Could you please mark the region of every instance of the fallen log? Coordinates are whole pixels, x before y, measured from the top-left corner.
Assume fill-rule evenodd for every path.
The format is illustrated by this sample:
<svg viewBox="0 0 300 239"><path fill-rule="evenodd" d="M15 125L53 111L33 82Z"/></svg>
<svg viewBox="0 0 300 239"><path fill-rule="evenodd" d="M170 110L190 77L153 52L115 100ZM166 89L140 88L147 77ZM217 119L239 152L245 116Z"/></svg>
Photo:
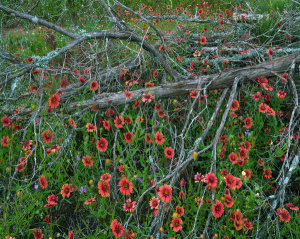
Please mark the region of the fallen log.
<svg viewBox="0 0 300 239"><path fill-rule="evenodd" d="M273 75L272 71L279 72L287 71L289 66L294 62L300 62L300 51L296 53L259 64L255 66L250 66L238 69L235 69L211 75L197 77L193 79L171 83L164 84L159 86L132 91L133 95L132 99L126 99L125 95L121 92L115 93L104 93L92 99L79 102L72 103L67 107L67 111L70 112L74 110L78 107L88 108L95 104L100 108L105 108L113 105L115 106L133 102L141 98L145 94L152 94L156 99L182 95L186 94L193 90L197 89L199 82L203 81L202 85L208 85L207 89L220 89L230 87L236 77L240 77L244 79L252 80L256 79L260 76L268 77Z"/></svg>

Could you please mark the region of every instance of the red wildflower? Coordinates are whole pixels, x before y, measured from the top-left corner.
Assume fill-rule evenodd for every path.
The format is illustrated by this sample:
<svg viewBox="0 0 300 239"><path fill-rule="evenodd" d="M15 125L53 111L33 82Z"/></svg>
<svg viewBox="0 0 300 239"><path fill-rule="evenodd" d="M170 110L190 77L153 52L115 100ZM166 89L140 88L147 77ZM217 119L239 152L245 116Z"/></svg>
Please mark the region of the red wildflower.
<svg viewBox="0 0 300 239"><path fill-rule="evenodd" d="M126 116L128 117L125 117L125 123L127 124L131 124L132 123L132 119L131 121L130 117Z"/></svg>
<svg viewBox="0 0 300 239"><path fill-rule="evenodd" d="M51 195L49 195L48 198L48 204L47 204L43 207L49 207L57 205L58 197L57 197L53 194Z"/></svg>
<svg viewBox="0 0 300 239"><path fill-rule="evenodd" d="M244 229L245 231L253 229L252 225L253 224L246 219L248 218L244 219Z"/></svg>
<svg viewBox="0 0 300 239"><path fill-rule="evenodd" d="M103 120L103 123L102 121L104 129L109 130L110 128L110 124L107 120Z"/></svg>
<svg viewBox="0 0 300 239"><path fill-rule="evenodd" d="M264 160L262 159L258 159L258 163L261 167L262 166L264 165Z"/></svg>
<svg viewBox="0 0 300 239"><path fill-rule="evenodd" d="M23 163L19 164L16 166L16 171L21 172L24 170L25 166L25 164Z"/></svg>
<svg viewBox="0 0 300 239"><path fill-rule="evenodd" d="M96 131L96 126L90 123L87 123L86 126L88 132L91 132Z"/></svg>
<svg viewBox="0 0 300 239"><path fill-rule="evenodd" d="M34 228L34 230L33 234L35 239L42 239L43 237L42 231L39 227L38 229Z"/></svg>
<svg viewBox="0 0 300 239"><path fill-rule="evenodd" d="M100 177L100 180L104 182L109 182L111 178L111 175L108 173L106 173Z"/></svg>
<svg viewBox="0 0 300 239"><path fill-rule="evenodd" d="M91 203L96 201L95 198L95 197L91 198L88 198L87 201L84 202L85 205L90 205Z"/></svg>
<svg viewBox="0 0 300 239"><path fill-rule="evenodd" d="M97 81L92 81L90 85L90 89L93 91L96 91L97 90L99 86Z"/></svg>
<svg viewBox="0 0 300 239"><path fill-rule="evenodd" d="M69 231L68 239L73 239L74 233L73 231Z"/></svg>
<svg viewBox="0 0 300 239"><path fill-rule="evenodd" d="M152 210L153 209L158 209L159 207L160 200L158 198L154 197L151 198L153 199L151 199L149 204Z"/></svg>
<svg viewBox="0 0 300 239"><path fill-rule="evenodd" d="M202 36L203 37L200 37L199 41L200 39L200 44L205 45L206 43L206 37Z"/></svg>
<svg viewBox="0 0 300 239"><path fill-rule="evenodd" d="M290 203L289 203L284 204L287 206L292 210L298 211L299 209L300 208Z"/></svg>
<svg viewBox="0 0 300 239"><path fill-rule="evenodd" d="M184 212L184 208L182 207L180 207L176 206L176 212L179 217L183 216Z"/></svg>
<svg viewBox="0 0 300 239"><path fill-rule="evenodd" d="M267 104L263 103L262 102L259 106L259 112L264 113L266 113L268 111L269 107Z"/></svg>
<svg viewBox="0 0 300 239"><path fill-rule="evenodd" d="M117 116L115 120L114 119L115 127L118 128L122 128L125 123L123 118L121 117L123 116Z"/></svg>
<svg viewBox="0 0 300 239"><path fill-rule="evenodd" d="M70 118L68 120L72 127L75 129L77 128L77 126L74 120Z"/></svg>
<svg viewBox="0 0 300 239"><path fill-rule="evenodd" d="M5 116L1 118L1 122L3 123L3 126L9 126L11 122L11 119L5 115Z"/></svg>
<svg viewBox="0 0 300 239"><path fill-rule="evenodd" d="M70 185L66 184L64 185L63 186L61 192L62 196L65 197L65 196L70 197L70 194L72 190Z"/></svg>
<svg viewBox="0 0 300 239"><path fill-rule="evenodd" d="M9 136L3 136L1 140L1 145L2 143L3 147L8 147L8 144L10 140Z"/></svg>
<svg viewBox="0 0 300 239"><path fill-rule="evenodd" d="M129 132L128 132L124 134L124 137L126 141L126 143L128 143L132 142L132 141L134 134Z"/></svg>
<svg viewBox="0 0 300 239"><path fill-rule="evenodd" d="M268 169L264 169L264 177L269 179L270 178L272 177L272 172L270 168L266 168Z"/></svg>
<svg viewBox="0 0 300 239"><path fill-rule="evenodd" d="M171 201L172 197L172 188L168 185L164 185L160 187L159 190L158 194L162 201L166 203L169 203Z"/></svg>
<svg viewBox="0 0 300 239"><path fill-rule="evenodd" d="M30 57L28 57L27 60L30 64L31 63L33 62L33 59Z"/></svg>
<svg viewBox="0 0 300 239"><path fill-rule="evenodd" d="M132 183L132 181L131 183L128 179L127 180L125 176L124 178L123 178L120 180L118 185L119 185L120 192L124 195L129 195L133 192Z"/></svg>
<svg viewBox="0 0 300 239"><path fill-rule="evenodd" d="M101 152L105 152L107 148L108 144L107 140L104 138L100 138L97 143L97 149Z"/></svg>
<svg viewBox="0 0 300 239"><path fill-rule="evenodd" d="M172 147L166 147L164 152L166 157L166 158L170 159L174 157L174 151Z"/></svg>
<svg viewBox="0 0 300 239"><path fill-rule="evenodd" d="M195 98L197 96L198 92L197 90L194 90L190 92L190 94L191 98Z"/></svg>
<svg viewBox="0 0 300 239"><path fill-rule="evenodd" d="M231 106L231 110L233 111L237 111L239 107L239 103L235 98L232 102Z"/></svg>
<svg viewBox="0 0 300 239"><path fill-rule="evenodd" d="M222 203L218 200L216 202L212 207L213 207L213 211L212 212L214 216L214 217L218 218L221 217L224 211L224 207Z"/></svg>
<svg viewBox="0 0 300 239"><path fill-rule="evenodd" d="M143 94L142 101L144 102L148 102L149 103L153 100L151 99L155 99L154 98L152 94Z"/></svg>
<svg viewBox="0 0 300 239"><path fill-rule="evenodd" d="M53 94L49 99L49 107L53 108L57 108L58 107L60 103L59 100L60 102L60 98L57 94Z"/></svg>
<svg viewBox="0 0 300 239"><path fill-rule="evenodd" d="M104 182L99 181L98 184L99 195L100 193L102 197L109 197L110 195L109 193L110 187L108 183L108 181L104 181Z"/></svg>
<svg viewBox="0 0 300 239"><path fill-rule="evenodd" d="M147 133L146 132L145 137L146 143L149 144L152 142L150 135Z"/></svg>
<svg viewBox="0 0 300 239"><path fill-rule="evenodd" d="M119 223L116 219L114 220L113 220L110 227L112 230L112 231L116 238L119 238L123 233L124 227L122 227L121 223Z"/></svg>
<svg viewBox="0 0 300 239"><path fill-rule="evenodd" d="M132 106L135 110L141 103L141 100L137 100Z"/></svg>
<svg viewBox="0 0 300 239"><path fill-rule="evenodd" d="M92 161L90 156L86 155L87 156L84 156L82 160L85 167L86 166L89 165L87 166L92 167L93 163L93 161Z"/></svg>
<svg viewBox="0 0 300 239"><path fill-rule="evenodd" d="M155 140L156 144L161 145L163 144L165 140L164 137L163 133L162 133L158 131L159 132L156 132L155 136Z"/></svg>
<svg viewBox="0 0 300 239"><path fill-rule="evenodd" d="M236 178L233 176L229 174L230 175L226 175L225 178L226 185L230 187L231 189L235 188L236 182Z"/></svg>
<svg viewBox="0 0 300 239"><path fill-rule="evenodd" d="M131 99L133 95L133 93L127 90L126 89L123 93L126 97L126 99Z"/></svg>
<svg viewBox="0 0 300 239"><path fill-rule="evenodd" d="M195 178L195 183L198 183L203 180L204 176L199 173L197 173L194 178Z"/></svg>
<svg viewBox="0 0 300 239"><path fill-rule="evenodd" d="M236 153L232 152L229 156L230 161L234 164L238 162L238 157Z"/></svg>
<svg viewBox="0 0 300 239"><path fill-rule="evenodd" d="M280 91L280 89L277 93L277 97L281 99L285 98L286 94L286 92L284 91Z"/></svg>
<svg viewBox="0 0 300 239"><path fill-rule="evenodd" d="M218 180L214 173L207 173L205 176L205 183L207 183L207 186L214 188L218 187L217 186Z"/></svg>
<svg viewBox="0 0 300 239"><path fill-rule="evenodd" d="M224 205L229 208L231 208L233 206L234 202L232 198L231 199L230 195L225 195L224 201Z"/></svg>
<svg viewBox="0 0 300 239"><path fill-rule="evenodd" d="M154 71L153 74L154 77L157 77L158 75L158 71Z"/></svg>
<svg viewBox="0 0 300 239"><path fill-rule="evenodd" d="M256 94L253 94L253 99L257 101L261 98L261 93L260 92L256 92Z"/></svg>
<svg viewBox="0 0 300 239"><path fill-rule="evenodd" d="M43 189L47 188L48 183L45 178L46 177L42 175L39 179L39 182L41 186Z"/></svg>
<svg viewBox="0 0 300 239"><path fill-rule="evenodd" d="M181 227L182 223L183 223L181 218L177 218L173 219L171 224L170 227L174 229L172 230L175 232L177 232L182 229L182 225Z"/></svg>
<svg viewBox="0 0 300 239"><path fill-rule="evenodd" d="M128 199L127 199L123 206L124 211L130 211L135 208L136 202L134 201L132 202L130 198Z"/></svg>
<svg viewBox="0 0 300 239"><path fill-rule="evenodd" d="M244 122L245 124L245 128L249 129L250 127L251 129L252 123L253 125L252 118L251 117L247 117Z"/></svg>
<svg viewBox="0 0 300 239"><path fill-rule="evenodd" d="M41 136L43 138L43 142L46 143L50 143L53 137L53 135L51 131L51 130L48 129L44 131Z"/></svg>
<svg viewBox="0 0 300 239"><path fill-rule="evenodd" d="M284 221L285 223L289 222L290 218L289 212L287 210L283 209L284 210L280 210L279 219L279 221Z"/></svg>

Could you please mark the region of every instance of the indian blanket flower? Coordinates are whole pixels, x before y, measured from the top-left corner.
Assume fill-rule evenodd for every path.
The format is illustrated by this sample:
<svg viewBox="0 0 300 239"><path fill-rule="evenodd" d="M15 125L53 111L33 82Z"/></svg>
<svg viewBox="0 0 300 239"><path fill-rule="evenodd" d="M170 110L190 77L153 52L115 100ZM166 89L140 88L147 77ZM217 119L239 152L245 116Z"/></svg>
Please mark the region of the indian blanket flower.
<svg viewBox="0 0 300 239"><path fill-rule="evenodd" d="M199 42L200 40L200 44L205 45L206 43L206 37L202 36L201 38L200 36Z"/></svg>
<svg viewBox="0 0 300 239"><path fill-rule="evenodd" d="M97 81L92 81L90 85L91 92L92 91L96 91L97 90L99 86Z"/></svg>
<svg viewBox="0 0 300 239"><path fill-rule="evenodd" d="M257 93L253 94L253 99L257 101L261 98L261 93L259 92L255 92Z"/></svg>
<svg viewBox="0 0 300 239"><path fill-rule="evenodd" d="M92 132L96 131L96 126L90 123L87 123L86 126L88 132Z"/></svg>
<svg viewBox="0 0 300 239"><path fill-rule="evenodd" d="M204 179L204 176L197 172L198 173L194 176L195 182L196 183L198 183Z"/></svg>
<svg viewBox="0 0 300 239"><path fill-rule="evenodd" d="M3 123L3 126L9 126L11 122L11 119L5 115L5 116L1 118L1 122Z"/></svg>
<svg viewBox="0 0 300 239"><path fill-rule="evenodd" d="M184 212L184 208L182 207L176 206L176 212L179 217L183 216Z"/></svg>
<svg viewBox="0 0 300 239"><path fill-rule="evenodd" d="M230 161L234 164L238 162L238 157L236 153L232 152L229 156Z"/></svg>
<svg viewBox="0 0 300 239"><path fill-rule="evenodd" d="M298 211L299 209L300 208L290 203L288 203L284 204L292 210Z"/></svg>
<svg viewBox="0 0 300 239"><path fill-rule="evenodd" d="M146 133L145 135L145 139L147 144L151 144L152 140L149 134L150 133Z"/></svg>
<svg viewBox="0 0 300 239"><path fill-rule="evenodd" d="M229 208L231 208L233 206L234 202L234 201L229 195L225 195L224 201L224 205Z"/></svg>
<svg viewBox="0 0 300 239"><path fill-rule="evenodd" d="M153 199L151 199L149 204L152 210L153 209L158 209L159 207L160 200L158 198L154 197L151 198Z"/></svg>
<svg viewBox="0 0 300 239"><path fill-rule="evenodd" d="M117 116L115 120L114 119L115 127L118 128L122 128L125 123L123 118L121 117L123 116Z"/></svg>
<svg viewBox="0 0 300 239"><path fill-rule="evenodd" d="M35 239L42 239L43 237L42 231L39 227L38 229L34 228L34 230L33 234Z"/></svg>
<svg viewBox="0 0 300 239"><path fill-rule="evenodd" d="M132 142L132 141L134 134L129 132L128 132L124 134L124 137L126 141L126 143L128 143Z"/></svg>
<svg viewBox="0 0 300 239"><path fill-rule="evenodd" d="M133 95L133 93L127 90L126 90L122 93L125 95L126 99L131 99Z"/></svg>
<svg viewBox="0 0 300 239"><path fill-rule="evenodd" d="M103 120L103 123L102 121L104 129L109 130L110 128L110 124L107 120Z"/></svg>
<svg viewBox="0 0 300 239"><path fill-rule="evenodd" d="M215 204L212 206L213 210L212 212L214 216L214 217L218 218L221 217L224 211L224 207L222 203L218 200L217 200Z"/></svg>
<svg viewBox="0 0 300 239"><path fill-rule="evenodd" d="M90 205L91 203L96 201L95 197L91 198L88 198L87 201L84 202L85 205Z"/></svg>
<svg viewBox="0 0 300 239"><path fill-rule="evenodd" d="M132 203L131 198L130 198L128 199L127 199L123 206L124 211L130 211L134 209L136 204L136 203L134 200Z"/></svg>
<svg viewBox="0 0 300 239"><path fill-rule="evenodd" d="M174 219L173 219L171 224L170 227L174 229L172 230L175 232L177 232L182 229L182 226L181 226L183 222L181 218L176 218Z"/></svg>
<svg viewBox="0 0 300 239"><path fill-rule="evenodd" d="M280 221L284 221L286 223L290 221L290 215L288 211L284 209L282 210L280 210L279 219Z"/></svg>
<svg viewBox="0 0 300 239"><path fill-rule="evenodd" d="M46 180L45 176L43 175L39 178L39 182L41 186L43 189L47 188L48 182Z"/></svg>
<svg viewBox="0 0 300 239"><path fill-rule="evenodd" d="M207 183L207 186L212 188L216 188L217 186L218 180L214 173L210 173L210 172L206 174L205 177L205 183Z"/></svg>
<svg viewBox="0 0 300 239"><path fill-rule="evenodd" d="M165 153L165 157L169 159L172 159L174 156L174 151L172 147L166 147L164 153Z"/></svg>
<svg viewBox="0 0 300 239"><path fill-rule="evenodd" d="M232 102L231 106L231 110L233 111L237 111L239 107L239 103L235 98Z"/></svg>
<svg viewBox="0 0 300 239"><path fill-rule="evenodd" d="M108 173L106 173L100 177L100 180L103 182L109 182L111 178L111 175Z"/></svg>
<svg viewBox="0 0 300 239"><path fill-rule="evenodd" d="M68 120L72 127L75 129L77 128L77 126L74 120L70 118Z"/></svg>
<svg viewBox="0 0 300 239"><path fill-rule="evenodd" d="M120 192L124 195L130 195L133 191L132 182L131 182L127 179L125 178L127 177L123 177L119 182L118 186L119 185Z"/></svg>
<svg viewBox="0 0 300 239"><path fill-rule="evenodd" d="M196 98L196 97L198 93L198 91L196 90L194 90L190 92L191 99L192 98Z"/></svg>
<svg viewBox="0 0 300 239"><path fill-rule="evenodd" d="M281 99L284 99L286 96L286 92L284 91L280 91L280 89L277 93L277 97Z"/></svg>
<svg viewBox="0 0 300 239"><path fill-rule="evenodd" d="M264 113L266 113L268 111L269 107L267 104L263 103L262 102L259 106L259 112Z"/></svg>
<svg viewBox="0 0 300 239"><path fill-rule="evenodd" d="M100 138L97 143L97 149L101 152L105 152L107 148L108 144L107 140L104 138Z"/></svg>
<svg viewBox="0 0 300 239"><path fill-rule="evenodd" d="M88 165L90 167L94 166L93 165L93 161L92 161L90 156L86 155L87 156L84 156L82 160L85 167L86 166Z"/></svg>
<svg viewBox="0 0 300 239"><path fill-rule="evenodd" d="M236 178L234 176L230 175L226 175L225 177L225 181L226 185L232 189L235 188L236 182Z"/></svg>
<svg viewBox="0 0 300 239"><path fill-rule="evenodd" d="M253 121L252 123L252 118L251 117L247 117L244 122L245 125L246 126L244 127L248 129L252 127Z"/></svg>
<svg viewBox="0 0 300 239"><path fill-rule="evenodd" d="M244 229L245 231L250 230L254 229L253 228L252 225L253 224L246 219L248 218L245 218L244 221Z"/></svg>
<svg viewBox="0 0 300 239"><path fill-rule="evenodd" d="M98 183L98 187L99 193L102 197L109 197L110 195L109 193L110 187L108 183L108 181L104 181L104 182L99 181Z"/></svg>
<svg viewBox="0 0 300 239"><path fill-rule="evenodd" d="M154 98L155 97L151 94L143 94L142 99L143 102L147 102L150 103Z"/></svg>
<svg viewBox="0 0 300 239"><path fill-rule="evenodd" d="M58 107L60 103L59 100L60 102L60 98L57 94L53 94L49 99L49 107L53 108L57 108Z"/></svg>
<svg viewBox="0 0 300 239"><path fill-rule="evenodd" d="M63 185L61 192L62 196L64 197L68 196L66 197L70 197L70 194L72 190L71 187L72 186L68 184L64 184L66 185Z"/></svg>
<svg viewBox="0 0 300 239"><path fill-rule="evenodd" d="M122 227L121 223L118 222L116 218L115 221L114 219L111 223L111 226L110 227L115 237L118 238L123 234L124 227Z"/></svg>
<svg viewBox="0 0 300 239"><path fill-rule="evenodd" d="M169 203L171 201L172 197L172 188L168 185L164 185L160 187L159 190L158 194L161 199L161 201L166 202L164 203Z"/></svg>
<svg viewBox="0 0 300 239"><path fill-rule="evenodd" d="M8 144L10 140L9 136L3 136L1 140L1 145L2 143L3 147L8 147Z"/></svg>
<svg viewBox="0 0 300 239"><path fill-rule="evenodd" d="M41 136L43 138L43 142L46 143L50 143L53 137L53 133L51 132L52 131L48 129L44 131Z"/></svg>
<svg viewBox="0 0 300 239"><path fill-rule="evenodd" d="M159 132L156 132L155 136L155 140L156 144L161 145L163 144L165 140L164 137L163 133L162 133L158 131Z"/></svg>
<svg viewBox="0 0 300 239"><path fill-rule="evenodd" d="M268 169L264 169L264 177L268 179L272 177L272 172L270 168L266 168Z"/></svg>

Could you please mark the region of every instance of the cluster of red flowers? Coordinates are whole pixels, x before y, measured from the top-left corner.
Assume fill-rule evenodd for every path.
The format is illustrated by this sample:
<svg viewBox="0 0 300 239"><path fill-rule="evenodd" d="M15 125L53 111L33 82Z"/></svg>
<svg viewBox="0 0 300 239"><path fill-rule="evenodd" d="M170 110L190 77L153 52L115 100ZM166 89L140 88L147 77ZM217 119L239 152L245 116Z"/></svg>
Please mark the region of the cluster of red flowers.
<svg viewBox="0 0 300 239"><path fill-rule="evenodd" d="M116 219L111 222L111 227L110 227L115 237L118 238L123 234L124 226L123 228L120 222L119 223Z"/></svg>
<svg viewBox="0 0 300 239"><path fill-rule="evenodd" d="M250 223L247 218L244 218L243 220L243 215L239 209L235 210L237 211L231 211L230 213L230 217L231 215L230 221L233 221L235 227L238 231L242 229L244 223L244 229L245 231L253 229L251 221Z"/></svg>

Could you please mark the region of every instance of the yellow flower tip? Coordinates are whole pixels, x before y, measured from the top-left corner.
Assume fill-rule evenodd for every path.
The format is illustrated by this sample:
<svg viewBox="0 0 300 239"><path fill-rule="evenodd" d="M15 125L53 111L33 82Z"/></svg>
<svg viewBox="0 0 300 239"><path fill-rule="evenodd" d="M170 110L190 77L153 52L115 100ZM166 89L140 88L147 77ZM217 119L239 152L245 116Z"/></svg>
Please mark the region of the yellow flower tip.
<svg viewBox="0 0 300 239"><path fill-rule="evenodd" d="M193 156L195 159L198 155L198 154L195 150L195 152L193 152Z"/></svg>
<svg viewBox="0 0 300 239"><path fill-rule="evenodd" d="M218 238L218 234L214 234L214 238Z"/></svg>
<svg viewBox="0 0 300 239"><path fill-rule="evenodd" d="M246 176L246 175L245 171L242 171L242 176Z"/></svg>
<svg viewBox="0 0 300 239"><path fill-rule="evenodd" d="M204 235L202 233L200 236L200 239L204 239Z"/></svg>
<svg viewBox="0 0 300 239"><path fill-rule="evenodd" d="M175 220L178 216L178 214L177 213L173 213L173 217Z"/></svg>
<svg viewBox="0 0 300 239"><path fill-rule="evenodd" d="M177 100L175 98L173 101L174 104L177 104Z"/></svg>
<svg viewBox="0 0 300 239"><path fill-rule="evenodd" d="M89 184L91 185L95 182L93 180L89 180Z"/></svg>
<svg viewBox="0 0 300 239"><path fill-rule="evenodd" d="M210 66L208 65L205 67L208 69L210 69Z"/></svg>
<svg viewBox="0 0 300 239"><path fill-rule="evenodd" d="M105 161L105 165L108 166L112 165L111 164L111 160L110 159L106 159Z"/></svg>
<svg viewBox="0 0 300 239"><path fill-rule="evenodd" d="M161 233L164 232L164 228L163 227L159 227L161 228L159 229Z"/></svg>
<svg viewBox="0 0 300 239"><path fill-rule="evenodd" d="M22 194L19 190L17 193L17 196L19 196L19 198Z"/></svg>

